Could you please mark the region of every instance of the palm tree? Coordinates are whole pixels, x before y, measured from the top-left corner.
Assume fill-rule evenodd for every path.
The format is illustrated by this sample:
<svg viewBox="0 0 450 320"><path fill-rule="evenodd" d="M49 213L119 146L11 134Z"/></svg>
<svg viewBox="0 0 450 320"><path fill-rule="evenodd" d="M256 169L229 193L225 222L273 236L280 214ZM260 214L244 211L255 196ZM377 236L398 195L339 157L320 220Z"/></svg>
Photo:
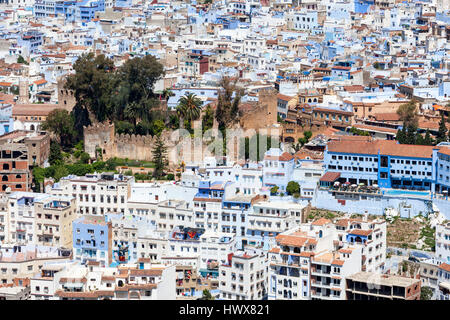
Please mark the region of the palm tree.
<svg viewBox="0 0 450 320"><path fill-rule="evenodd" d="M134 128L136 128L138 118L140 120L147 120L149 115L149 111L147 105L143 103L130 102L124 109L124 114L127 119L132 121L134 125Z"/></svg>
<svg viewBox="0 0 450 320"><path fill-rule="evenodd" d="M175 95L171 89L169 88L165 88L167 89L164 89L162 93L162 97L167 101L170 97Z"/></svg>
<svg viewBox="0 0 450 320"><path fill-rule="evenodd" d="M183 106L179 105L178 105L176 109L176 112L179 118L179 126L180 128L184 128L184 119L186 115L186 110Z"/></svg>
<svg viewBox="0 0 450 320"><path fill-rule="evenodd" d="M202 102L195 94L189 93L190 94L184 96L180 98L178 106L180 113L184 117L191 122L198 119L200 117L201 111Z"/></svg>

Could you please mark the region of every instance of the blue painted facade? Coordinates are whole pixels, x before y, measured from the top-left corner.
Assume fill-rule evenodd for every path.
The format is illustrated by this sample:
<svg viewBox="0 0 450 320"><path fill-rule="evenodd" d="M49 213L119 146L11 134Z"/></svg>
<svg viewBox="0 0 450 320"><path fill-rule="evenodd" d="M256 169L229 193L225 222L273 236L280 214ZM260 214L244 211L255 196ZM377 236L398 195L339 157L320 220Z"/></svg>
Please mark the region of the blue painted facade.
<svg viewBox="0 0 450 320"><path fill-rule="evenodd" d="M368 13L369 9L371 5L374 5L374 0L354 0L354 12L357 13L363 14Z"/></svg>
<svg viewBox="0 0 450 320"><path fill-rule="evenodd" d="M84 264L90 261L95 261L100 263L100 266L109 266L111 262L111 248L110 243L108 240L111 236L111 225L107 223L104 217L81 217L73 222L73 251L74 259Z"/></svg>
<svg viewBox="0 0 450 320"><path fill-rule="evenodd" d="M336 172L341 172L341 182L349 182L353 184L363 183L366 185L372 185L377 184L383 188L401 188L421 190L431 190L433 179L432 158L408 157L402 157L379 153L377 155L371 154L347 153L329 152L327 148L324 155L324 161L327 171Z"/></svg>

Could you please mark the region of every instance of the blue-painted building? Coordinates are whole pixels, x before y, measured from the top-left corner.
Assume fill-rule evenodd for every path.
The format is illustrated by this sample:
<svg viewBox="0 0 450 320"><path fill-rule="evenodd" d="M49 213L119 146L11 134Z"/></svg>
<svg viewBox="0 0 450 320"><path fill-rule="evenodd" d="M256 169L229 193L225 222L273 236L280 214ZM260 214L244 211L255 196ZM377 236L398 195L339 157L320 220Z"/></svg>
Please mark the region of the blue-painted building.
<svg viewBox="0 0 450 320"><path fill-rule="evenodd" d="M105 217L89 216L85 216L78 219L73 222L73 255L75 260L80 261L83 265L90 261L100 262L99 263L101 267L108 267L112 261L112 225L106 221Z"/></svg>
<svg viewBox="0 0 450 320"><path fill-rule="evenodd" d="M10 132L14 130L14 121L12 117L12 105L10 104L1 104L1 99L0 102L0 135L3 135Z"/></svg>
<svg viewBox="0 0 450 320"><path fill-rule="evenodd" d="M67 1L55 0L37 0L34 4L33 9L33 13L36 18L43 18L51 16L63 16L68 21L79 21L88 22L95 18L95 12L99 11L103 12L105 9L105 5L104 0L89 0L75 1L71 0Z"/></svg>
<svg viewBox="0 0 450 320"><path fill-rule="evenodd" d="M345 140L329 142L326 148L324 156L324 162L327 172L335 172L340 174L338 181L342 183L348 182L352 184L363 184L367 186L377 185L383 188L394 188L424 190L431 190L433 181L433 146L425 146L400 144L396 141L390 140L358 141L348 141Z"/></svg>
<svg viewBox="0 0 450 320"><path fill-rule="evenodd" d="M354 12L356 13L365 14L369 12L370 6L374 5L374 0L354 0Z"/></svg>

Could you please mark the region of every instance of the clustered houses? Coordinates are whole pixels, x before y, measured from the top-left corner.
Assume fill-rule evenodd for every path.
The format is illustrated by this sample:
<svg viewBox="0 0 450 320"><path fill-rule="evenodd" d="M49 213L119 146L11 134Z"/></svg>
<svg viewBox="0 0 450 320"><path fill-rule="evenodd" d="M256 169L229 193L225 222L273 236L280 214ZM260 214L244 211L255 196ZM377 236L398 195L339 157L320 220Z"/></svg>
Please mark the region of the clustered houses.
<svg viewBox="0 0 450 320"><path fill-rule="evenodd" d="M267 255L264 251L250 249L247 251L237 251L229 254L227 263L219 265L219 283L220 297L224 300L260 300L266 297L267 293Z"/></svg>
<svg viewBox="0 0 450 320"><path fill-rule="evenodd" d="M349 229L341 227L350 221L338 220L335 224L327 219L322 218L311 223L302 225L280 234L276 237L276 246L269 250L270 273L269 278L269 299L287 299L304 300L317 299L326 300L333 299L346 300L345 288L345 281L346 277L367 268L367 253L369 249L371 253L370 261L372 259L372 251L376 248L386 247L386 240L385 236L376 241L369 240L365 237L353 239L363 233L366 224L370 228L380 225L375 231L385 230L386 222L381 220L365 221L352 220ZM385 259L384 253L377 260L383 266Z"/></svg>
<svg viewBox="0 0 450 320"><path fill-rule="evenodd" d="M291 1L229 0L205 2L156 0L151 2L101 0L63 1L50 0L24 1L10 0L2 3L0 10L0 129L0 299L196 299L207 287L217 299L232 300L265 299L342 300L417 299L422 286L431 286L434 299L449 300L450 231L448 223L450 180L450 145L447 141L450 94L449 72L450 6L447 0L414 1L326 0ZM89 52L111 58L116 68L135 57L153 56L164 66L164 75L154 83L153 92L159 97L162 114L174 112L183 96L194 94L201 100L201 110L218 107L223 74L230 77L242 91L239 125L260 134L259 142L279 131L280 144L273 141L256 159L237 160L232 157L203 157L183 163L178 181L143 183L121 173L96 172L80 176L71 175L36 186L33 167L48 167L52 134L41 130L49 114L58 108L70 112L77 103L73 92L65 87L67 76L74 73L74 64L81 55ZM373 218L390 213L406 218L437 216L435 257L421 262L420 280L388 274L386 220ZM415 104L417 144L399 144L400 133L407 126L397 111L412 100ZM99 140L84 138L85 151L93 158L100 146L113 144L102 150L103 158L120 157L108 149L126 149L100 135ZM317 218L311 209L344 213L344 217ZM443 140L436 145L425 145L432 139ZM127 154L122 157L132 159L135 155Z"/></svg>
<svg viewBox="0 0 450 320"><path fill-rule="evenodd" d="M130 192L131 185L135 178L114 174L102 173L104 174L97 174L87 175L83 177L73 176L68 176L62 179L51 188L51 193L57 195L63 195L72 197L76 199L77 207L77 214L103 215L107 213L125 213L126 205Z"/></svg>
<svg viewBox="0 0 450 320"><path fill-rule="evenodd" d="M1 159L0 163L1 177L1 191L29 191L31 186L32 181L31 168L36 165L41 166L47 163L50 147L50 138L48 134L44 132L22 131L13 131L13 132L5 134L0 137L0 145Z"/></svg>
<svg viewBox="0 0 450 320"><path fill-rule="evenodd" d="M42 299L51 300L166 300L175 299L175 266L149 266L148 264L141 267L137 265L131 265L121 266L117 268L103 267L93 264L82 267L76 264L70 263L48 263L42 267L39 273L30 279L31 295L31 300L38 300Z"/></svg>

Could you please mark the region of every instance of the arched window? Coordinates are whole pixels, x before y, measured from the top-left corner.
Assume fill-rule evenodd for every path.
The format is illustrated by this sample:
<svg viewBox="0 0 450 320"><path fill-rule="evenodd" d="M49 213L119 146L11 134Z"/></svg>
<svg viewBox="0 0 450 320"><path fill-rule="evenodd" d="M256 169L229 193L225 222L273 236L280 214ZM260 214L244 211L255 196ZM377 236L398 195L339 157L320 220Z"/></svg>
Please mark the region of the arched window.
<svg viewBox="0 0 450 320"><path fill-rule="evenodd" d="M3 175L2 177L2 181L8 181L8 176L7 175Z"/></svg>
<svg viewBox="0 0 450 320"><path fill-rule="evenodd" d="M4 163L3 166L3 170L9 170L9 164L8 163Z"/></svg>
<svg viewBox="0 0 450 320"><path fill-rule="evenodd" d="M6 185L2 185L2 191L5 191L7 187Z"/></svg>
<svg viewBox="0 0 450 320"><path fill-rule="evenodd" d="M16 189L21 189L22 187L22 185L21 184L17 184L16 187Z"/></svg>
<svg viewBox="0 0 450 320"><path fill-rule="evenodd" d="M33 124L30 126L30 130L34 131L35 130L35 126Z"/></svg>

